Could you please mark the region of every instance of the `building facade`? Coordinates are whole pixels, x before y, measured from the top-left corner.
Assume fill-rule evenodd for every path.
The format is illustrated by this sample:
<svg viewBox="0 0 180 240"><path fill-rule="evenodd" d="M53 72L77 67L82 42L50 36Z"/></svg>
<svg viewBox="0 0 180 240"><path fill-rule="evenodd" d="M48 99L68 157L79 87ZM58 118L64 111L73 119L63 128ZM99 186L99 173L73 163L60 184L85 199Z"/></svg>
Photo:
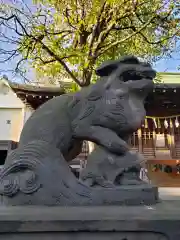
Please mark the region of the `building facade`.
<svg viewBox="0 0 180 240"><path fill-rule="evenodd" d="M17 142L19 141L19 137L23 126L24 124L26 107L23 102L19 99L9 86L8 82L1 80L0 83L0 165L3 165L8 151L16 147Z"/></svg>
<svg viewBox="0 0 180 240"><path fill-rule="evenodd" d="M147 113L147 117L139 130L133 134L133 135L130 139L129 143L135 151L142 153L147 161L156 160L171 161L171 162L180 160L180 103L179 99L180 93L180 74L168 73L164 73L160 75L161 84L155 84L154 90L149 95L145 102L145 106ZM0 80L0 152L1 166L8 152L9 151L17 146L20 134L24 124L35 109L45 102L54 97L65 93L64 89L59 87L42 87L30 85L16 84L4 80ZM90 150L87 142L84 142L82 153L78 156L74 162L74 167L79 168L79 160L82 166L84 165L87 157Z"/></svg>
<svg viewBox="0 0 180 240"><path fill-rule="evenodd" d="M47 88L38 88L33 86L29 86L20 84L20 85L13 83L3 79L1 79L0 82L0 166L3 165L8 152L13 149L17 147L22 129L24 125L27 120L31 115L36 108L45 101L43 98L42 100L41 92L47 92L46 96L46 100L51 98L51 97L60 95L65 92L61 89ZM38 106L36 104L37 101L39 101Z"/></svg>

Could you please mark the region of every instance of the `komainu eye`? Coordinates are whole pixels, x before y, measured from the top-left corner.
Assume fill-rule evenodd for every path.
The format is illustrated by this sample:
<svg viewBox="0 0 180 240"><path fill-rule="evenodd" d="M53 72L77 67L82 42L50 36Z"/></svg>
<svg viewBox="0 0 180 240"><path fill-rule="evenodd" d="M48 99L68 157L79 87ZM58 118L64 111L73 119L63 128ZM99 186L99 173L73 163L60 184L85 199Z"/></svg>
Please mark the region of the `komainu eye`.
<svg viewBox="0 0 180 240"><path fill-rule="evenodd" d="M120 96L117 98L121 99L125 99L125 97L124 96Z"/></svg>
<svg viewBox="0 0 180 240"><path fill-rule="evenodd" d="M89 101L94 101L98 100L102 98L103 97L99 95L95 95L94 93L94 95L90 95L88 98Z"/></svg>

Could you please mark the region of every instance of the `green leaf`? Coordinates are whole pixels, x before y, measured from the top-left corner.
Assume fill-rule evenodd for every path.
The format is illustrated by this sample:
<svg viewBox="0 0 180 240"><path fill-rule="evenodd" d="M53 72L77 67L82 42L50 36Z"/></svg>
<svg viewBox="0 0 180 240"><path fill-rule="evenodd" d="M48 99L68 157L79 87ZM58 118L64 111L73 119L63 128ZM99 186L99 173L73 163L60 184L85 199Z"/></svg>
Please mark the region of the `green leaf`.
<svg viewBox="0 0 180 240"><path fill-rule="evenodd" d="M17 51L30 61L40 81L45 76L51 80L57 78L67 77L79 80L79 85L85 86L91 82L95 82L97 78L94 71L99 64L108 59L115 59L128 54L132 54L147 60L152 61L168 54L172 49L179 33L179 24L177 19L180 9L175 5L174 0L170 0L166 1L158 0L145 1L141 0L137 1L111 0L50 0L34 0L34 12L28 15L28 11L23 14L18 13L19 18L28 31L28 35L23 32L23 36L20 36L19 50ZM9 8L4 5L2 11L9 14ZM16 6L11 6L11 13L17 13ZM76 90L77 80L75 85L71 85L72 91ZM169 14L172 8L175 14ZM26 19L25 14L29 16Z"/></svg>

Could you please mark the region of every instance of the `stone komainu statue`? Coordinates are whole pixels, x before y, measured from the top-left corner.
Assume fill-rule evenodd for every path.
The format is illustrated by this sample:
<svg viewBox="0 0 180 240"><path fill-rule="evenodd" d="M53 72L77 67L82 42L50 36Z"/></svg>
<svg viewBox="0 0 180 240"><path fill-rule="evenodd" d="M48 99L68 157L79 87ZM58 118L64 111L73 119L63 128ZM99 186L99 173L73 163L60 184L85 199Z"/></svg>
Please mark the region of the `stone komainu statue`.
<svg viewBox="0 0 180 240"><path fill-rule="evenodd" d="M126 57L117 61L109 61L100 66L97 70L100 80L95 84L83 89L75 94L68 94L57 97L50 100L38 108L27 121L22 131L18 148L11 152L8 156L5 165L5 167L0 176L0 189L4 204L9 205L25 205L29 204L40 205L85 205L124 204L128 202L135 204L139 204L144 201L149 202L156 201L155 188L149 185L144 186L137 177L134 181L130 181L131 176L138 168L137 163L140 156L131 152L127 142L128 137L139 128L145 116L144 100L147 95L153 88L153 79L155 76L155 72L148 63L141 62L135 57ZM79 154L83 140L94 142L97 146L88 159L89 164L79 180L72 173L67 162ZM130 190L127 184L137 184ZM108 174L108 169L111 165L111 174ZM117 181L117 175L122 177ZM134 171L132 166L136 166Z"/></svg>

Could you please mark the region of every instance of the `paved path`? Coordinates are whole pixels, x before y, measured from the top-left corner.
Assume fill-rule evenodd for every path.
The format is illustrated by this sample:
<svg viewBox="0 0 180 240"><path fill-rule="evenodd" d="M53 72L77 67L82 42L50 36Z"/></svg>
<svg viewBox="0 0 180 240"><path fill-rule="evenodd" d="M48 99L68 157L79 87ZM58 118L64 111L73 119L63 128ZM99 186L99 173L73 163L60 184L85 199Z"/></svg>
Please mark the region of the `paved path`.
<svg viewBox="0 0 180 240"><path fill-rule="evenodd" d="M180 202L180 188L164 187L160 187L159 190L159 197L163 200L179 200Z"/></svg>

